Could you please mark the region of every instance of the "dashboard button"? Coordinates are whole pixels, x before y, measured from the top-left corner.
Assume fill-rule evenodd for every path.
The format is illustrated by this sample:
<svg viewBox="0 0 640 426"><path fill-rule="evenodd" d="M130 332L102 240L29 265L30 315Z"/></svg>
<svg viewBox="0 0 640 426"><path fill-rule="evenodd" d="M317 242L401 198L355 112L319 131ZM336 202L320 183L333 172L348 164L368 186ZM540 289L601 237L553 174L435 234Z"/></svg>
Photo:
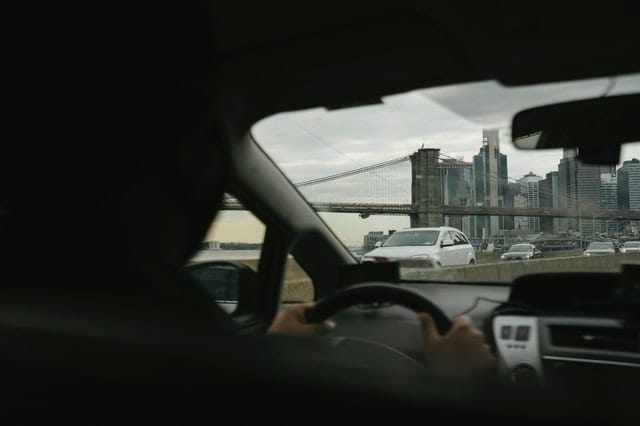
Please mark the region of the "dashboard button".
<svg viewBox="0 0 640 426"><path fill-rule="evenodd" d="M525 341L529 340L530 331L530 327L528 326L518 326L516 330L515 336L515 340L520 341Z"/></svg>
<svg viewBox="0 0 640 426"><path fill-rule="evenodd" d="M501 329L501 338L504 339L509 339L511 338L512 330L512 326L502 326Z"/></svg>

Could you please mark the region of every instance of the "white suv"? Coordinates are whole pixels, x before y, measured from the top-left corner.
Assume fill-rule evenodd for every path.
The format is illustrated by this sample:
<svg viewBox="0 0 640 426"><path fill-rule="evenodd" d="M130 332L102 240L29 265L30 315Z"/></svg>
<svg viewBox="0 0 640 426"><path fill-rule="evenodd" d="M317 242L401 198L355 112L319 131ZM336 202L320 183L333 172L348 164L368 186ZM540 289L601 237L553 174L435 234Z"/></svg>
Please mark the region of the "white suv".
<svg viewBox="0 0 640 426"><path fill-rule="evenodd" d="M429 228L409 228L396 231L383 243L378 247L363 255L361 262L382 262L403 259L428 259L438 266L462 265L476 263L475 251L465 235L459 229L444 226Z"/></svg>

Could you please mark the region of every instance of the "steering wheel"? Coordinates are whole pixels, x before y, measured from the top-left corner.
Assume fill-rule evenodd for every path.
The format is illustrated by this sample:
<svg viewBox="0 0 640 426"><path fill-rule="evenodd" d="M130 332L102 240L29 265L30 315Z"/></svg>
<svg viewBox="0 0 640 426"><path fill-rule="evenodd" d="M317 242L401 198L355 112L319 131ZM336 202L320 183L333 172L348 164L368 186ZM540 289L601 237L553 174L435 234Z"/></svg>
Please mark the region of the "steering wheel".
<svg viewBox="0 0 640 426"><path fill-rule="evenodd" d="M444 335L451 327L451 322L442 310L422 295L416 291L390 284L373 282L351 286L317 301L315 305L305 311L305 321L315 323L324 321L341 311L354 305L384 303L389 303L407 308L417 313L425 312L431 315L439 332ZM364 339L349 337L342 337L333 339L332 344L348 352L361 366L374 366L388 370L407 372L414 374L424 370L424 363L391 345L370 339ZM416 346L424 347L416 341Z"/></svg>
<svg viewBox="0 0 640 426"><path fill-rule="evenodd" d="M440 333L444 334L451 328L451 322L442 310L418 292L395 285L380 283L364 283L346 288L317 301L315 305L305 311L305 320L313 323L322 322L342 310L358 304L366 304L386 302L405 307L417 313L425 312L431 315Z"/></svg>

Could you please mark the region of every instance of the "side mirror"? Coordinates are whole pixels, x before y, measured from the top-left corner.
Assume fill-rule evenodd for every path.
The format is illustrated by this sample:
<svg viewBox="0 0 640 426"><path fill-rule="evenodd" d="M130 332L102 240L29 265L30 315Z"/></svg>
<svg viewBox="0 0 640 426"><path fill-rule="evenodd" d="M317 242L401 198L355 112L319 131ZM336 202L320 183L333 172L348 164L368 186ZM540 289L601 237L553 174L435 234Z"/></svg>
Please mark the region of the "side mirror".
<svg viewBox="0 0 640 426"><path fill-rule="evenodd" d="M380 241L378 241L374 244L375 245L373 246L377 248L382 246L382 242Z"/></svg>
<svg viewBox="0 0 640 426"><path fill-rule="evenodd" d="M209 261L207 262L192 264L185 267L188 276L216 302L220 304L227 312L241 313L248 310L247 308L253 298L251 296L255 294L253 290L256 285L256 272L248 266L240 262L224 261ZM242 299L242 306L239 304Z"/></svg>
<svg viewBox="0 0 640 426"><path fill-rule="evenodd" d="M441 245L441 247L453 246L454 244L453 240L449 238L442 240Z"/></svg>

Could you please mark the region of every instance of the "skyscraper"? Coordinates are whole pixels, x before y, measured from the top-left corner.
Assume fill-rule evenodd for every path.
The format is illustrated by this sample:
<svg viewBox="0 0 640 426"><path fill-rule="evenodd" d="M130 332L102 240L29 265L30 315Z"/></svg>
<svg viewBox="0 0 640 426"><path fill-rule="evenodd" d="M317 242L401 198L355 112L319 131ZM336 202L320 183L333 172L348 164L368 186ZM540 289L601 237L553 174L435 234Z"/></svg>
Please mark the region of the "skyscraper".
<svg viewBox="0 0 640 426"><path fill-rule="evenodd" d="M498 174L499 175L498 179L499 203L501 201L500 206L511 206L507 203L506 196L508 189L508 174L507 155L499 153ZM500 229L504 229L513 230L513 216L499 216L499 222Z"/></svg>
<svg viewBox="0 0 640 426"><path fill-rule="evenodd" d="M535 208L540 207L540 199L539 182L544 179L530 171L529 173L518 180L522 188L522 194L526 200L526 208ZM540 232L540 217L536 217L528 216L526 222L526 230L530 232Z"/></svg>
<svg viewBox="0 0 640 426"><path fill-rule="evenodd" d="M601 208L618 209L618 199L617 180L615 167L611 166L602 166L601 169L600 178ZM618 228L616 219L606 219L604 220L600 220L600 232L608 234L615 234Z"/></svg>
<svg viewBox="0 0 640 426"><path fill-rule="evenodd" d="M601 166L586 165L577 160L575 149L565 149L559 165L558 176L558 191L559 207L573 208L579 214L578 218L566 218L560 219L560 226L561 230L579 231L584 237L593 237L600 228L600 222L588 213L590 209L599 208L601 204Z"/></svg>
<svg viewBox="0 0 640 426"><path fill-rule="evenodd" d="M558 193L559 207L564 208L577 208L577 164L576 153L574 149L564 149L562 158L558 166ZM559 230L562 232L573 232L578 231L577 218L559 218Z"/></svg>
<svg viewBox="0 0 640 426"><path fill-rule="evenodd" d="M475 201L475 205L490 206L504 206L503 192L507 185L507 162L506 155L500 153L498 129L483 130L482 146L478 155L473 156L473 166ZM472 234L478 237L487 237L498 234L500 228L501 222L498 216L475 216L475 225Z"/></svg>
<svg viewBox="0 0 640 426"><path fill-rule="evenodd" d="M473 167L472 163L450 159L443 159L440 164L440 180L442 185L443 205L462 206L469 205L473 205ZM471 235L471 221L469 216L445 216L445 225L455 227L461 230L467 235Z"/></svg>
<svg viewBox="0 0 640 426"><path fill-rule="evenodd" d="M624 161L622 167L617 170L617 182L618 200L620 208L632 210L640 210L640 161L635 158L629 161ZM637 221L633 221L632 224L637 226L640 225Z"/></svg>
<svg viewBox="0 0 640 426"><path fill-rule="evenodd" d="M558 187L558 171L546 173L546 178L542 180L538 183L540 196L540 207L559 208ZM540 230L545 233L554 234L559 232L559 218L545 217L540 217Z"/></svg>
<svg viewBox="0 0 640 426"><path fill-rule="evenodd" d="M624 209L635 210L640 210L640 160L635 158L629 161L624 161L622 167L617 170L617 181L618 199L620 207Z"/></svg>

